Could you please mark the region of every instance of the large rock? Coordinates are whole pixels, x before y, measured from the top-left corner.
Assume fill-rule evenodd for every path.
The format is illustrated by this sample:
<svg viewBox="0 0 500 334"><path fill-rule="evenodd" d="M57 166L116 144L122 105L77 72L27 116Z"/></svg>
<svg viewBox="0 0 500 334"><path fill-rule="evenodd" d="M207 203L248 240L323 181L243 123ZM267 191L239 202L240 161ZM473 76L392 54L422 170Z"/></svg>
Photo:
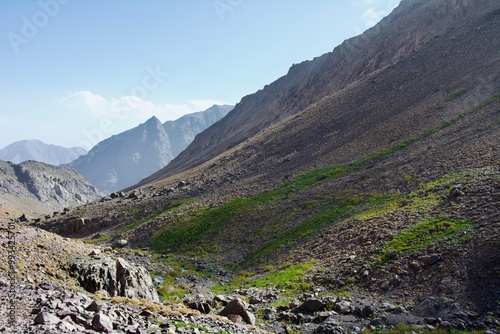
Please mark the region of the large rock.
<svg viewBox="0 0 500 334"><path fill-rule="evenodd" d="M99 332L103 332L107 333L112 331L113 329L113 325L111 320L107 315L100 313L96 313L92 320L92 328L97 331Z"/></svg>
<svg viewBox="0 0 500 334"><path fill-rule="evenodd" d="M299 309L302 310L306 311L315 312L323 310L326 306L326 304L322 301L318 299L307 299L309 300L304 301L304 303L299 306Z"/></svg>
<svg viewBox="0 0 500 334"><path fill-rule="evenodd" d="M115 260L110 258L106 258L101 260L93 260L74 263L71 267L71 275L76 277L81 286L88 291L94 293L100 290L104 290L108 292L110 296L124 296L130 298L145 298L159 303L159 298L155 289L148 271L143 266L134 266L130 264L125 260L121 258Z"/></svg>
<svg viewBox="0 0 500 334"><path fill-rule="evenodd" d="M225 307L219 314L219 315L227 317L231 319L236 317L231 317L232 315L236 315L241 317L246 324L255 325L255 316L251 312L247 310L247 306L245 302L239 299L234 299L228 303Z"/></svg>

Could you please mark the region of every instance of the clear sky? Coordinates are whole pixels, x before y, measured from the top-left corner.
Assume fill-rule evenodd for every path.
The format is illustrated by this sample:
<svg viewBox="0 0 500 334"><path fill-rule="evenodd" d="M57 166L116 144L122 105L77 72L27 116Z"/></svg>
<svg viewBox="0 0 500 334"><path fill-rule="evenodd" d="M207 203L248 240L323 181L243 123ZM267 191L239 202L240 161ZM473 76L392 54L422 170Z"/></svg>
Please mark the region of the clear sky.
<svg viewBox="0 0 500 334"><path fill-rule="evenodd" d="M186 113L204 110L216 103L236 104L244 96L252 93L286 74L292 64L312 59L332 50L344 40L359 34L379 21L397 6L397 0L75 0L0 0L0 148L21 139L39 139L47 143L69 147L77 145L89 149L100 140L138 125L154 115L163 122L175 119Z"/></svg>

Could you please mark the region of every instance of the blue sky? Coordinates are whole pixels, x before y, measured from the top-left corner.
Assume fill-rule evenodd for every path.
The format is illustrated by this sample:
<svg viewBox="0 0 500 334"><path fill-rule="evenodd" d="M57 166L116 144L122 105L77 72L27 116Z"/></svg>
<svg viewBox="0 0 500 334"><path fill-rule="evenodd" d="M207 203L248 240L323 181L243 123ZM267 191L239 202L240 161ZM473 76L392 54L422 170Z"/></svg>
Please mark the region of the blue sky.
<svg viewBox="0 0 500 334"><path fill-rule="evenodd" d="M0 0L0 119L1 125L0 148L21 139L39 139L47 143L65 146L82 146L88 150L100 140L133 127L155 115L163 122L175 119L186 113L204 110L215 103L237 103L244 96L252 93L286 74L292 64L311 59L332 50L344 40L359 34L388 14L398 4L397 0L128 0Z"/></svg>

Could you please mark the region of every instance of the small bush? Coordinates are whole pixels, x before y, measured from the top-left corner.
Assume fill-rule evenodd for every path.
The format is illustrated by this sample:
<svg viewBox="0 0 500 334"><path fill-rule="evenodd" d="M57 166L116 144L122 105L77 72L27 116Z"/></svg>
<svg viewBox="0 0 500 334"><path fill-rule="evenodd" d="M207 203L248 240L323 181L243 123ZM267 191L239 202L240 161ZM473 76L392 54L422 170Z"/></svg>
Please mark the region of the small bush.
<svg viewBox="0 0 500 334"><path fill-rule="evenodd" d="M469 90L465 88L458 88L450 94L448 95L447 100L450 101L451 101L466 93Z"/></svg>

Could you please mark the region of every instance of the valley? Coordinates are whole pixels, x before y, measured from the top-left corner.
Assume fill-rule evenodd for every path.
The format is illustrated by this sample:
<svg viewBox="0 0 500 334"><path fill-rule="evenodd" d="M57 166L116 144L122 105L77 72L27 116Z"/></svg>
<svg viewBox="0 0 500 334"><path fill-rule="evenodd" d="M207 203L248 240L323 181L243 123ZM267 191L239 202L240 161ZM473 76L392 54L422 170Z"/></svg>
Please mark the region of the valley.
<svg viewBox="0 0 500 334"><path fill-rule="evenodd" d="M9 216L0 216L2 232L1 257L8 258L7 230L14 228L16 237L18 289L41 298L30 297L19 303L19 327L28 332L195 333L481 333L494 334L500 330L500 168L500 39L500 3L492 0L432 1L405 0L379 24L322 56L291 67L288 74L243 99L229 113L191 139L191 143L165 166L140 181L99 199L82 203L61 215L40 217L22 222ZM0 276L3 302L7 302L7 277ZM150 125L159 129L163 124L153 119ZM2 263L5 274L10 269ZM0 328L8 327L5 319Z"/></svg>

